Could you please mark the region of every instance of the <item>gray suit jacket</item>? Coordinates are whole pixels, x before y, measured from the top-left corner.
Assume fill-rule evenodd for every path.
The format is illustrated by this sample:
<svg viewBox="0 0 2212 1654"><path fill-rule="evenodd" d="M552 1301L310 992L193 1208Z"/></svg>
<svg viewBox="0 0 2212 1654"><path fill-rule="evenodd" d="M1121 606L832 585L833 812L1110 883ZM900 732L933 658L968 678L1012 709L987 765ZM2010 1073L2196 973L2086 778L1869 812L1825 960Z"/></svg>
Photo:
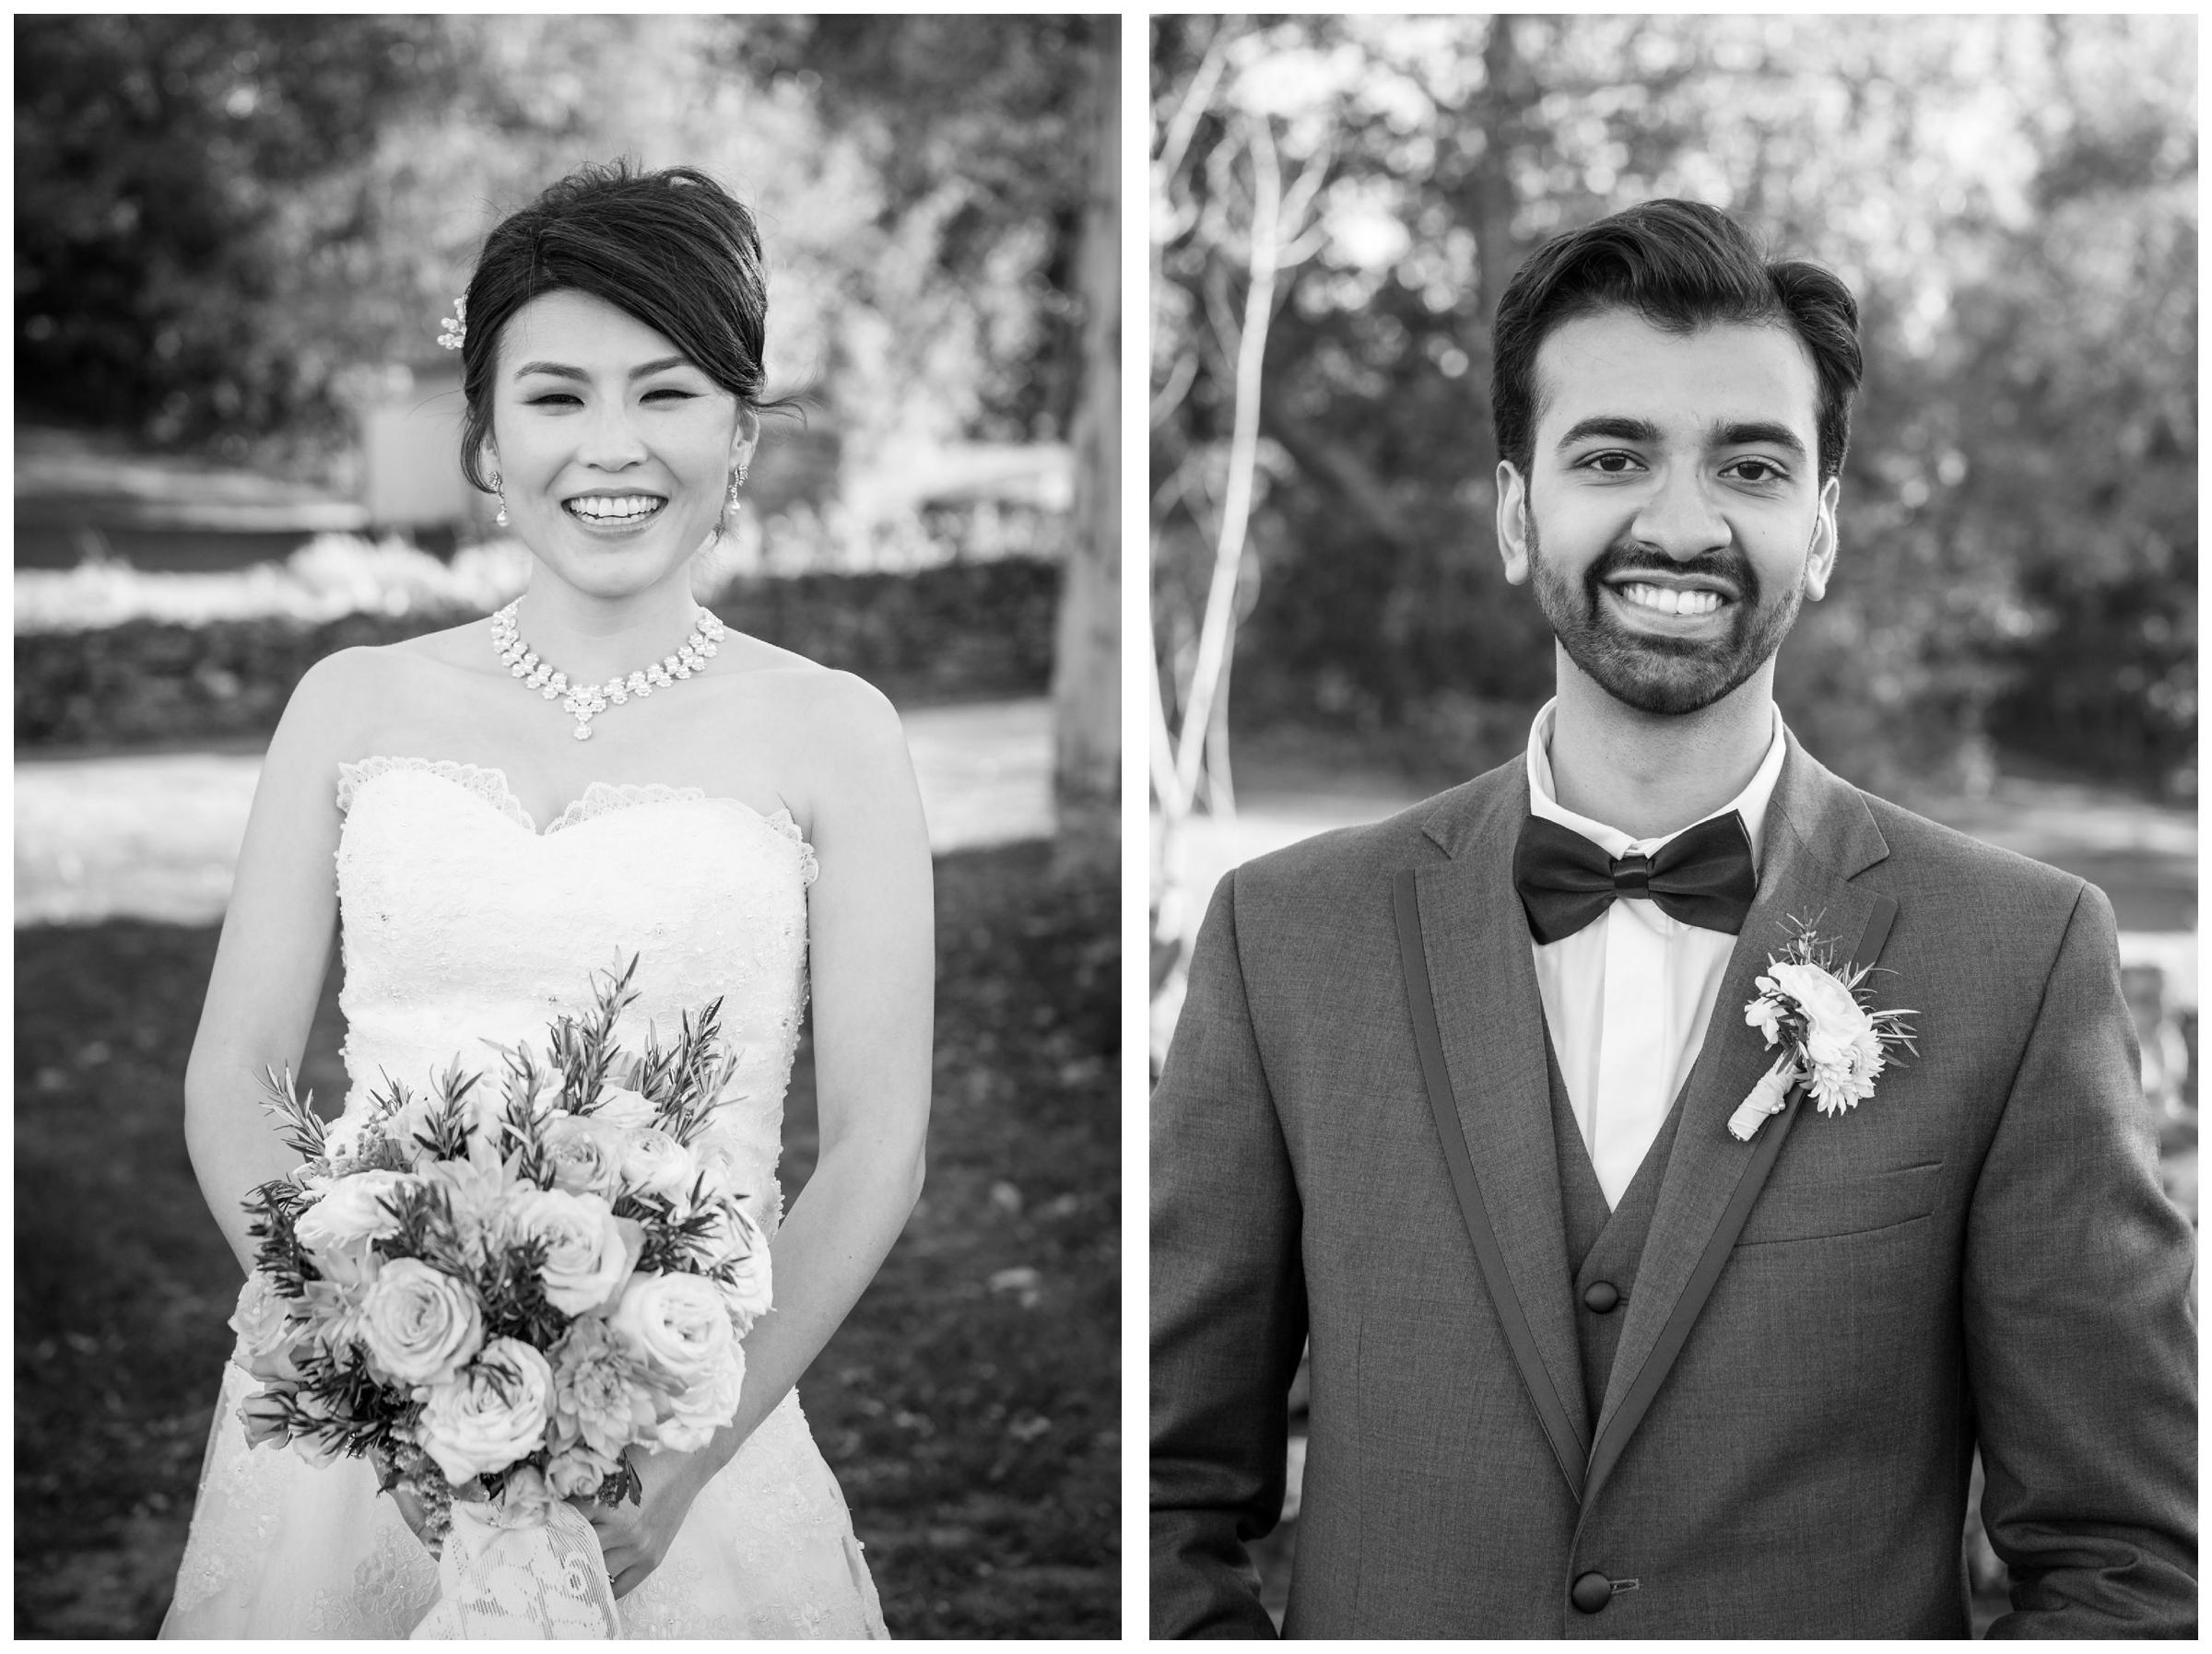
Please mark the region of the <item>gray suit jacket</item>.
<svg viewBox="0 0 2212 1654"><path fill-rule="evenodd" d="M1996 1635L2194 1634L2195 1426L2191 1231L2162 1194L2107 900L2081 880L1967 839L1842 784L1793 743L1769 815L1761 881L1692 1075L1604 1397L1583 1397L1552 1132L1542 1008L1510 857L1528 801L1518 762L1375 826L1325 835L1237 869L1214 894L1152 1115L1152 1625L1155 1635L1271 1636L1243 1549L1280 1511L1288 1385L1310 1340L1312 1402L1289 1636L1963 1636L1968 1625L1959 1543L1973 1447L1983 1449L1985 1525L2015 1583ZM1876 1004L1913 1008L1919 1052L1892 1063L1869 1102L1831 1117L1797 1103L1743 1144L1724 1126L1771 1059L1740 1011L1793 916L1879 965ZM1600 1613L1571 1606L1571 1582L1594 1571L1615 1585Z"/></svg>

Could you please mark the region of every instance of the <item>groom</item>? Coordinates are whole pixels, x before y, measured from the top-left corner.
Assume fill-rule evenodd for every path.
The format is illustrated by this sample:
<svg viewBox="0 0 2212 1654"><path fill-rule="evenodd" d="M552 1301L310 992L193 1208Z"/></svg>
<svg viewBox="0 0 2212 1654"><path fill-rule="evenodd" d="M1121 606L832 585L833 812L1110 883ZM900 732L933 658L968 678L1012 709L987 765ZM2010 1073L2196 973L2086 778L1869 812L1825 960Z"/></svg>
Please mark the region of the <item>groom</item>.
<svg viewBox="0 0 2212 1654"><path fill-rule="evenodd" d="M1283 1499L1287 1389L1309 1349L1312 1409L1287 1635L1312 1636L1965 1636L1969 1628L1959 1543L1974 1450L1986 1469L1983 1519L2012 1581L1997 1636L2194 1635L2195 1428L2191 1231L2162 1195L2106 898L2081 880L1963 838L1840 781L1794 742L1771 699L1774 652L1836 560L1838 480L1860 368L1854 300L1834 276L1806 263L1765 264L1740 229L1709 207L1658 200L1552 241L1515 276L1496 318L1499 532L1509 581L1529 583L1557 638L1557 696L1535 720L1525 757L1378 825L1324 836L1240 867L1215 892L1153 1111L1152 1628L1157 1636L1271 1636L1244 1547L1274 1525ZM1797 1092L1744 1142L1727 1125L1774 1058L1744 1015L1770 960L1802 926L1860 967L1877 1009L1907 1009L1918 1053L1899 1053L1856 1108L1824 1113Z"/></svg>

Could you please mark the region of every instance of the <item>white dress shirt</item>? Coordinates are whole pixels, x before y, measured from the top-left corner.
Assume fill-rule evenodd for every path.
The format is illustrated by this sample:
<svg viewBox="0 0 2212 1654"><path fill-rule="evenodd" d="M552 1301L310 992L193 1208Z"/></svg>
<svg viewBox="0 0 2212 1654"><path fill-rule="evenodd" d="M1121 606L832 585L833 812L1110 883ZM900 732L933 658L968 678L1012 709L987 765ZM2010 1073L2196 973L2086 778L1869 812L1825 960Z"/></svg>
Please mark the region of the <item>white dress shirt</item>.
<svg viewBox="0 0 2212 1654"><path fill-rule="evenodd" d="M1698 1057L1736 936L1675 921L1646 897L1618 897L1599 919L1560 942L1532 944L1543 1007L1571 1107L1609 1208L1618 1205ZM1557 804L1548 751L1556 701L1545 704L1533 723L1526 760L1532 812L1577 832L1617 859L1632 853L1653 854L1675 835L1640 840ZM1786 753L1783 725L1777 708L1767 754L1744 792L1703 820L1735 811L1740 815L1752 847L1754 869L1759 867L1766 812Z"/></svg>

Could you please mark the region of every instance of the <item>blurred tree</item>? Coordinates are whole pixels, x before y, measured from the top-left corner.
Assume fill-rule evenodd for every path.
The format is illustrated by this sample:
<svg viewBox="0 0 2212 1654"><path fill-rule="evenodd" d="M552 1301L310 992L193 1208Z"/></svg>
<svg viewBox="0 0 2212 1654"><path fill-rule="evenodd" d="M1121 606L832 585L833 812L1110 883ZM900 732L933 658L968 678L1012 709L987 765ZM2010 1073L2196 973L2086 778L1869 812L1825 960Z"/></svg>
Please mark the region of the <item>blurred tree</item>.
<svg viewBox="0 0 2212 1654"><path fill-rule="evenodd" d="M1112 17L948 17L794 18L746 41L745 62L755 75L816 76L826 111L864 141L883 182L883 214L924 217L935 227L935 274L960 291L989 290L1012 256L1021 262L1039 334L1028 353L999 359L1009 371L986 385L978 432L1008 440L1072 440L1076 452L1075 519L1056 635L1054 791L1064 858L1090 862L1114 855L1118 840L1119 757L1119 19Z"/></svg>
<svg viewBox="0 0 2212 1654"><path fill-rule="evenodd" d="M1867 785L1970 784L1989 772L1989 733L2156 783L2194 786L2194 20L2182 18L1157 18L1153 37L1158 132L1214 50L1224 58L1218 111L1193 133L1198 166L1243 111L1273 112L1293 161L1329 149L1325 246L1292 278L1268 346L1262 474L1237 703L1241 721L1294 721L1378 732L1462 772L1511 749L1549 682L1550 647L1533 603L1504 587L1494 553L1488 322L1498 293L1525 251L1552 233L1653 195L1685 194L1731 209L1783 252L1823 259L1860 293L1868 370L1845 476L1840 578L1784 651L1778 693L1794 727L1830 762ZM1232 398L1202 337L1211 283L1238 290L1235 256L1190 226L1165 249L1156 302L1155 398L1172 404L1153 432L1158 631L1171 652L1193 633L1204 537L1187 481L1218 469Z"/></svg>
<svg viewBox="0 0 2212 1654"><path fill-rule="evenodd" d="M16 147L17 385L26 411L171 440L324 417L328 365L312 336L285 324L280 258L290 214L315 218L322 234L357 234L351 203L324 196L325 180L371 149L384 124L414 100L451 95L458 67L437 20L418 18L28 17L16 19Z"/></svg>
<svg viewBox="0 0 2212 1654"><path fill-rule="evenodd" d="M994 354L994 373L973 434L998 440L1065 440L1077 403L1082 309L1077 284L1082 210L1088 186L1090 67L1118 43L1118 18L1077 16L796 17L747 25L738 59L755 76L817 87L825 116L859 139L880 182L882 218L920 217L931 227L930 243L919 249L926 272L976 292L1014 290L1027 313L995 315L988 325L1027 348Z"/></svg>
<svg viewBox="0 0 2212 1654"><path fill-rule="evenodd" d="M1064 864L1118 862L1121 740L1121 64L1119 18L1108 18L1089 49L1086 107L1088 162L1077 279L1083 319L1080 395L1071 429L1076 457L1075 528L1064 576L1054 655L1054 802Z"/></svg>
<svg viewBox="0 0 2212 1654"><path fill-rule="evenodd" d="M1215 259L1204 272L1205 326L1189 329L1184 341L1208 362L1230 401L1228 442L1191 453L1160 488L1175 497L1211 545L1210 570L1192 569L1192 598L1202 577L1203 604L1179 613L1164 663L1153 673L1152 790L1155 825L1152 930L1156 990L1187 968L1185 825L1203 789L1210 814L1230 815L1234 805L1227 735L1228 690L1252 513L1260 476L1259 430L1268 390L1265 366L1281 279L1321 243L1312 210L1328 166L1326 152L1311 155L1293 175L1284 169L1273 114L1265 110L1236 113L1199 170L1191 166L1193 135L1209 116L1224 60L1218 31L1161 133L1154 161L1156 268L1163 250L1189 234L1208 248ZM1152 409L1155 428L1166 422L1195 379L1194 361L1172 367ZM1243 281L1241 302L1229 290L1232 272Z"/></svg>

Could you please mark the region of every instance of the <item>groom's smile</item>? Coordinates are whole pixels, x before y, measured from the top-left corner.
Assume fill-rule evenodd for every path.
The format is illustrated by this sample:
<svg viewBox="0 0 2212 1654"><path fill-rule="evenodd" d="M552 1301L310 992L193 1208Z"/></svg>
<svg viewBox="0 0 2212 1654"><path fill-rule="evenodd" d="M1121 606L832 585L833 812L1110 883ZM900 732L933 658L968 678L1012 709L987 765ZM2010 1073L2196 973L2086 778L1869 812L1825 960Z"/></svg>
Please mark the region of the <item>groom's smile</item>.
<svg viewBox="0 0 2212 1654"><path fill-rule="evenodd" d="M1544 340L1536 363L1542 393L1530 476L1500 464L1500 538L1509 581L1528 580L1569 663L1617 699L1651 714L1698 711L1733 691L1766 666L1793 624L1804 597L1821 595L1834 552L1834 484L1819 484L1814 461L1818 386L1809 356L1786 327L1719 323L1686 332L1663 328L1616 308L1563 323Z"/></svg>
<svg viewBox="0 0 2212 1654"><path fill-rule="evenodd" d="M1724 639L1738 628L1746 613L1757 607L1758 579L1747 557L1721 554L1693 570L1678 567L1632 541L1612 545L1586 572L1583 582L1591 625L1614 628L1626 638L1648 639L1664 651L1676 641L1700 642Z"/></svg>

